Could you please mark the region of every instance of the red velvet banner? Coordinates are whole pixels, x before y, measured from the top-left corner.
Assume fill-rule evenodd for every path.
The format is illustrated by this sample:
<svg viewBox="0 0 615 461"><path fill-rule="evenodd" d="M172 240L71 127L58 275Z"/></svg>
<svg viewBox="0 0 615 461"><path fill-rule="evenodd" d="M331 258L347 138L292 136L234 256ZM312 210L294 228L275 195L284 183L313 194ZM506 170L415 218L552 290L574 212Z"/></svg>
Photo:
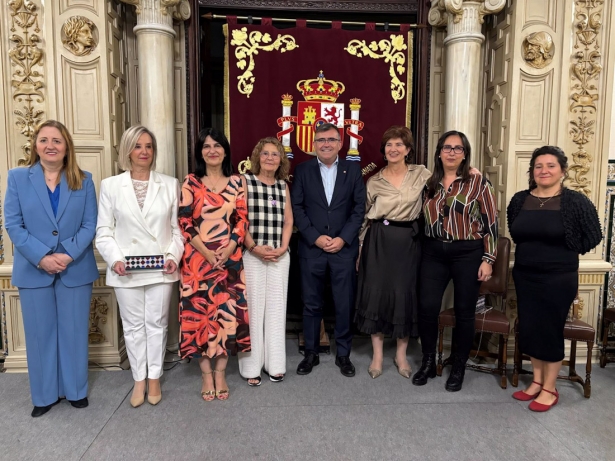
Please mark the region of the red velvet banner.
<svg viewBox="0 0 615 461"><path fill-rule="evenodd" d="M390 125L409 125L412 94L412 62L413 36L406 26L397 32L377 32L369 23L364 31L349 31L341 29L339 24L333 24L331 29L316 29L303 26L286 29L278 29L270 25L236 25L231 17L225 26L226 42L225 75L225 132L230 139L234 165L242 172L248 166L245 162L258 140L267 136L277 136L283 143L293 165L313 156L314 126L327 122L336 124L344 141L340 156L359 161L366 177L384 164L379 148L382 135Z"/></svg>

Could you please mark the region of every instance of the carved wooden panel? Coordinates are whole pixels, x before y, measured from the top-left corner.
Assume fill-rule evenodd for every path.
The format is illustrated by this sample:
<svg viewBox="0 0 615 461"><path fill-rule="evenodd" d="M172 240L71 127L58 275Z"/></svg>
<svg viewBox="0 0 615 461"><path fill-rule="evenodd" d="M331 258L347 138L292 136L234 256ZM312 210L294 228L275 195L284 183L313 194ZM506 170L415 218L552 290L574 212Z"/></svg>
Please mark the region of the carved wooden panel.
<svg viewBox="0 0 615 461"><path fill-rule="evenodd" d="M103 159L105 154L104 147L86 147L76 146L75 150L79 165L82 169L91 173L93 181L98 193L99 185L103 178Z"/></svg>
<svg viewBox="0 0 615 461"><path fill-rule="evenodd" d="M94 0L59 0L59 10L60 14L64 13L71 10L82 9L86 9L92 12L97 15L99 15L98 8L98 4L101 3Z"/></svg>
<svg viewBox="0 0 615 461"><path fill-rule="evenodd" d="M102 128L102 113L100 101L100 96L103 92L101 87L100 62L98 58L88 63L76 63L63 56L61 66L64 85L63 91L64 95L64 112L63 117L66 122L68 130L72 133L74 138L104 139Z"/></svg>
<svg viewBox="0 0 615 461"><path fill-rule="evenodd" d="M21 306L18 291L5 292L5 300L9 308L9 318L7 319L8 335L10 336L9 340L9 344L11 344L11 349L9 350L9 354L23 354L25 359L26 344L25 333L21 311Z"/></svg>
<svg viewBox="0 0 615 461"><path fill-rule="evenodd" d="M515 152L515 166L513 171L510 170L511 176L514 180L514 190L517 191L526 190L528 187L528 173L530 161L533 150L529 151L519 151Z"/></svg>
<svg viewBox="0 0 615 461"><path fill-rule="evenodd" d="M518 115L519 119L517 127L517 143L522 144L531 144L535 146L544 145L548 144L550 135L549 131L552 104L553 82L553 69L546 74L534 76L521 71L520 76L518 100Z"/></svg>
<svg viewBox="0 0 615 461"><path fill-rule="evenodd" d="M433 29L432 37L430 79L430 94L429 123L428 130L429 134L428 143L428 168L433 170L433 155L439 136L444 133L445 115L445 50L443 42L446 37L446 31L442 29Z"/></svg>
<svg viewBox="0 0 615 461"><path fill-rule="evenodd" d="M525 5L523 19L523 29L535 25L547 26L555 31L556 29L556 21L555 23L556 14L557 0L525 0Z"/></svg>

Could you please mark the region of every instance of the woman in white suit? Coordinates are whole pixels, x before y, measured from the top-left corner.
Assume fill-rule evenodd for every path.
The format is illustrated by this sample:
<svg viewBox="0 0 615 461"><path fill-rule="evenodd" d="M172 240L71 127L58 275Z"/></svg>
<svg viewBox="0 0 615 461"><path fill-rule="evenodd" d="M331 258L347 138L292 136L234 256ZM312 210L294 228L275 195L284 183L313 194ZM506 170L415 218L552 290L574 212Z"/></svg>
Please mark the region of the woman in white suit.
<svg viewBox="0 0 615 461"><path fill-rule="evenodd" d="M96 239L96 246L107 264L107 285L114 287L123 324L125 342L135 384L130 402L134 408L144 404L147 378L147 399L150 404L155 405L162 399L159 379L163 372L163 364L166 347L169 308L174 281L179 280L178 264L183 252L183 242L177 220L179 185L177 179L154 171L156 163L156 140L154 134L142 126L133 126L122 135L119 151L119 165L125 172L119 175L107 178L101 182L99 206L102 211L98 216ZM135 256L164 256L164 265L158 270L133 268L126 259Z"/></svg>

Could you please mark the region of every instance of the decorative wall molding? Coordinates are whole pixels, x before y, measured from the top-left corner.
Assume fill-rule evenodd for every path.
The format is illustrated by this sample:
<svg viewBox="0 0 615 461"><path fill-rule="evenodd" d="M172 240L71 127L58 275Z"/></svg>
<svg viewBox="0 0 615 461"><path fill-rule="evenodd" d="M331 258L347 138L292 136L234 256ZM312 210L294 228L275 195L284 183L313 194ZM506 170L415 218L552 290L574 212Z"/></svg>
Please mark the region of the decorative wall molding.
<svg viewBox="0 0 615 461"><path fill-rule="evenodd" d="M478 24L483 24L485 15L496 14L502 10L506 4L506 0L432 0L431 7L429 14L429 22L432 26L441 27L448 25L450 28L451 24L450 17L453 24L460 24L467 23L462 28L475 27L475 20L478 19Z"/></svg>
<svg viewBox="0 0 615 461"><path fill-rule="evenodd" d="M88 340L89 344L100 344L105 342L106 338L102 329L101 326L106 324L109 307L107 303L99 296L91 298L90 308L89 327Z"/></svg>
<svg viewBox="0 0 615 461"><path fill-rule="evenodd" d="M135 6L135 11L138 16L142 15L146 16L145 23L164 24L168 22L166 17L170 17L180 21L184 21L190 18L191 10L189 0L120 0L121 2Z"/></svg>
<svg viewBox="0 0 615 461"><path fill-rule="evenodd" d="M22 156L18 161L19 166L29 163L32 148L31 137L37 124L43 121L44 111L41 107L45 99L43 92L44 85L43 74L43 59L44 53L39 32L40 34L38 5L31 0L12 0L8 3L11 19L9 40L13 45L8 54L11 62L11 86L13 90L13 99L19 103L24 103L23 109L14 109L13 113L17 116L15 123L21 134L27 139L21 146Z"/></svg>
<svg viewBox="0 0 615 461"><path fill-rule="evenodd" d="M94 23L89 19L83 16L72 16L65 21L61 30L61 40L65 48L76 56L85 56L93 52L98 43L98 31Z"/></svg>
<svg viewBox="0 0 615 461"><path fill-rule="evenodd" d="M281 0L199 0L199 6L204 7L239 8L240 9L267 9L290 10L338 11L367 12L378 12L413 13L418 11L418 6L419 0L393 1L377 3L354 1L325 1L315 0L311 1Z"/></svg>
<svg viewBox="0 0 615 461"><path fill-rule="evenodd" d="M569 169L570 177L569 186L591 198L591 181L585 176L589 173L593 160L593 156L587 146L595 137L595 127L597 120L597 102L600 97L599 87L594 83L598 81L602 68L599 36L602 25L602 12L604 0L575 0L574 4L576 13L574 23L576 31L574 39L574 51L571 61L571 101L569 110L571 115L569 133L577 149L572 155L573 161Z"/></svg>

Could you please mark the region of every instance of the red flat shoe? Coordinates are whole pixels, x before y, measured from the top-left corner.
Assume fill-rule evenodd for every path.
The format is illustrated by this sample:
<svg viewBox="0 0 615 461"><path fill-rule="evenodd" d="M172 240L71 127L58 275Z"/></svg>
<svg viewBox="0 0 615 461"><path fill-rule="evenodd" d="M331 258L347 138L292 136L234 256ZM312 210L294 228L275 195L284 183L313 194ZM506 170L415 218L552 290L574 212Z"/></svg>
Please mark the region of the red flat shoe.
<svg viewBox="0 0 615 461"><path fill-rule="evenodd" d="M548 405L543 404L539 403L534 400L529 404L529 408L531 411L538 412L545 412L549 410L558 403L559 398L559 394L556 388L555 392L550 391L545 389L542 390L555 396L556 398L554 402L552 404Z"/></svg>
<svg viewBox="0 0 615 461"><path fill-rule="evenodd" d="M537 393L533 395L529 394L524 391L518 391L514 393L513 392L512 397L515 399L521 401L529 401L534 399L537 398L540 393L540 391ZM535 381L532 382L542 387L542 384Z"/></svg>

